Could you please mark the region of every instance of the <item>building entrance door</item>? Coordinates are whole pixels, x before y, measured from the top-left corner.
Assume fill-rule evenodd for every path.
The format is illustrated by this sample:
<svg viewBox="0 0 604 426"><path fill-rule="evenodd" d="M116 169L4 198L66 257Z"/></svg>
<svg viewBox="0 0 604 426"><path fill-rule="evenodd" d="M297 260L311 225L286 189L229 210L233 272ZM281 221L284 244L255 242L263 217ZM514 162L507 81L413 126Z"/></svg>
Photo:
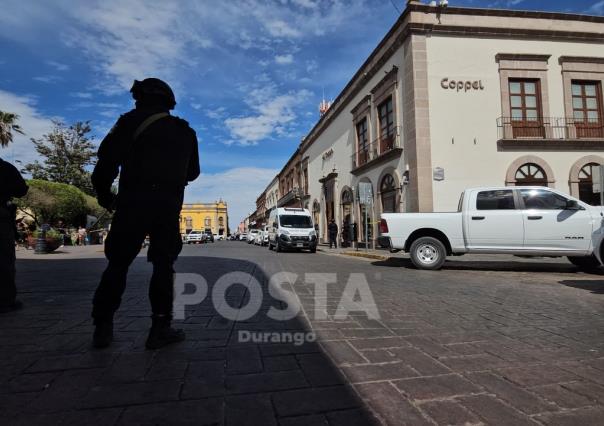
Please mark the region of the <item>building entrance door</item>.
<svg viewBox="0 0 604 426"><path fill-rule="evenodd" d="M334 194L335 180L331 179L324 183L325 212L326 225L327 223L328 225L333 218L335 221L335 205ZM327 224L324 231L324 239L326 240L328 239L327 230Z"/></svg>

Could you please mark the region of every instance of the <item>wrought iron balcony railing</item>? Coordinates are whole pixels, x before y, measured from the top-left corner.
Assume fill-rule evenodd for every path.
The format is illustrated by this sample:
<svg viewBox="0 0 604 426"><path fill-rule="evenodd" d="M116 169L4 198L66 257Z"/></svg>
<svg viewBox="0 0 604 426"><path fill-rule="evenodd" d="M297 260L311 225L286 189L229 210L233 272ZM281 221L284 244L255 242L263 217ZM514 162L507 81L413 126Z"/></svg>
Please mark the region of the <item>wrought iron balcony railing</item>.
<svg viewBox="0 0 604 426"><path fill-rule="evenodd" d="M400 136L401 128L402 127L398 126L393 128L393 133L385 137L381 136L365 146L358 147L360 148L352 154L352 168L353 170L370 162L393 150L402 148L401 140Z"/></svg>
<svg viewBox="0 0 604 426"><path fill-rule="evenodd" d="M574 118L538 117L528 120L519 120L509 117L500 117L497 121L499 140L515 140L538 139L561 140L596 139L604 139L604 120L599 118L578 120Z"/></svg>

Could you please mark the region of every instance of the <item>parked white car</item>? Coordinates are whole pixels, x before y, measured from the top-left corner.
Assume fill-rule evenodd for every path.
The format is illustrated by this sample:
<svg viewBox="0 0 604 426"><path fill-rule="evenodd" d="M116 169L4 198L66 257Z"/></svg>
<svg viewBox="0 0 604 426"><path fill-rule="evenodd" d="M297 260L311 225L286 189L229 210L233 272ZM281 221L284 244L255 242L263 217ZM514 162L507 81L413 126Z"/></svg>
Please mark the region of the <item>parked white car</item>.
<svg viewBox="0 0 604 426"><path fill-rule="evenodd" d="M268 226L265 226L263 231L262 234L262 240L261 245L264 246L268 246L269 241L268 234Z"/></svg>
<svg viewBox="0 0 604 426"><path fill-rule="evenodd" d="M253 244L255 241L255 239L259 231L260 230L254 229L252 229L248 232L247 239L248 244Z"/></svg>
<svg viewBox="0 0 604 426"><path fill-rule="evenodd" d="M206 237L204 233L201 231L196 231L194 230L187 234L185 238L185 242L188 244L199 244L205 242Z"/></svg>
<svg viewBox="0 0 604 426"><path fill-rule="evenodd" d="M239 240L242 241L246 241L247 239L247 234L245 233L243 233L239 235Z"/></svg>
<svg viewBox="0 0 604 426"><path fill-rule="evenodd" d="M317 243L317 236L315 231L311 214L308 209L294 208L277 208L272 211L269 217L269 222L267 227L269 236L268 241L269 250L275 249L278 252L287 249L294 249L298 250L307 249L312 253L316 253Z"/></svg>
<svg viewBox="0 0 604 426"><path fill-rule="evenodd" d="M503 187L468 189L462 194L457 213L386 213L381 215L379 244L392 250L410 252L411 261L418 269L441 269L447 255L461 255L467 253L506 254L529 256L567 257L571 262L580 268L589 270L600 267L602 239L603 208L591 206L570 196L546 187Z"/></svg>
<svg viewBox="0 0 604 426"><path fill-rule="evenodd" d="M262 243L264 235L264 231L260 230L256 235L254 241L254 245L262 245Z"/></svg>

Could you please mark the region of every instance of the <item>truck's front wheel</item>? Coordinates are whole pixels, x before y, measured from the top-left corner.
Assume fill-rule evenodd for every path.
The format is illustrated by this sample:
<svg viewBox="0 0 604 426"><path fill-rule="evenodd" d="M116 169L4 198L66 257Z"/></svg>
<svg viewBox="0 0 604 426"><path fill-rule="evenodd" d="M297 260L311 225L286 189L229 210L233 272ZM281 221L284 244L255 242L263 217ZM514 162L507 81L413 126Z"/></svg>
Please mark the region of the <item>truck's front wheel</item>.
<svg viewBox="0 0 604 426"><path fill-rule="evenodd" d="M591 272L597 271L601 269L601 265L596 256L592 254L591 256L578 257L570 256L568 258L569 261L580 269L584 271Z"/></svg>
<svg viewBox="0 0 604 426"><path fill-rule="evenodd" d="M432 270L440 269L444 263L446 258L446 249L443 243L439 240L433 237L420 237L411 244L410 251L411 260L414 266L419 269Z"/></svg>

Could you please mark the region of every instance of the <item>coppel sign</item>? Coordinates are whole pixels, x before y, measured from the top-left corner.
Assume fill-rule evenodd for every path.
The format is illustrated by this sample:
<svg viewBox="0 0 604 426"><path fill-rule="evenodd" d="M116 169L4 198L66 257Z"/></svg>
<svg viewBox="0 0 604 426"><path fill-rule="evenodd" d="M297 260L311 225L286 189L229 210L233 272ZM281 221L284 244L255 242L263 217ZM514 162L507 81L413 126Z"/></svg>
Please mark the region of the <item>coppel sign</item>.
<svg viewBox="0 0 604 426"><path fill-rule="evenodd" d="M446 90L455 90L458 92L462 91L466 92L476 90L484 90L484 86L481 80L476 80L472 81L466 80L467 81L459 80L451 80L448 78L443 78L441 81L441 87Z"/></svg>

